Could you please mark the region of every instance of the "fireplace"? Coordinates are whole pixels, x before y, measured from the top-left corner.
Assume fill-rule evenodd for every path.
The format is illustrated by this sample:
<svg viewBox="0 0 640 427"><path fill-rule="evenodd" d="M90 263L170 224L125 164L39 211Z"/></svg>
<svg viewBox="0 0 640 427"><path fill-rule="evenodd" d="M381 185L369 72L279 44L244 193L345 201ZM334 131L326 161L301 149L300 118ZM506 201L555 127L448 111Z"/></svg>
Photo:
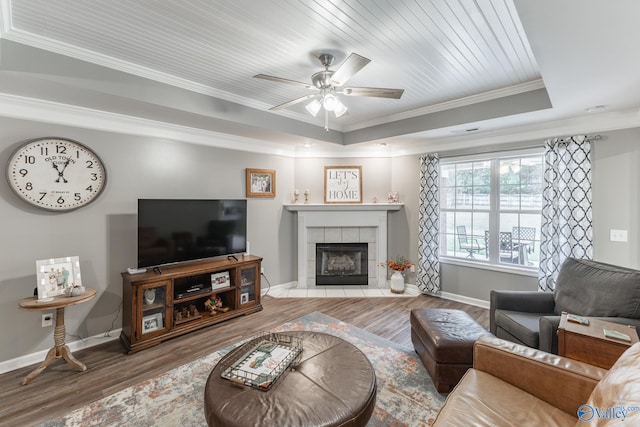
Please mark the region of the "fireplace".
<svg viewBox="0 0 640 427"><path fill-rule="evenodd" d="M294 204L285 206L288 211L295 212L297 217L297 270L298 274L297 287L302 288L311 288L316 286L316 254L315 245L323 243L368 243L367 277L367 287L388 287L386 278L388 269L382 263L387 260L387 219L388 213L398 211L402 208L402 204L387 204L383 203L367 204L362 204Z"/></svg>
<svg viewBox="0 0 640 427"><path fill-rule="evenodd" d="M368 243L316 243L316 285L368 285Z"/></svg>

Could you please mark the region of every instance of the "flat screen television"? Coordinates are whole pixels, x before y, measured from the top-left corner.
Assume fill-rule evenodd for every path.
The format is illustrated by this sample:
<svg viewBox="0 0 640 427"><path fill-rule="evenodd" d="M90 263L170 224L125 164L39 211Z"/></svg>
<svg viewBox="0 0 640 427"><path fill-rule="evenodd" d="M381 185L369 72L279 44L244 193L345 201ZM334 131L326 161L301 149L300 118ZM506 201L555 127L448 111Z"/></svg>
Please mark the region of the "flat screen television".
<svg viewBox="0 0 640 427"><path fill-rule="evenodd" d="M139 268L152 267L246 252L247 200L151 199L138 199L138 236L137 251Z"/></svg>

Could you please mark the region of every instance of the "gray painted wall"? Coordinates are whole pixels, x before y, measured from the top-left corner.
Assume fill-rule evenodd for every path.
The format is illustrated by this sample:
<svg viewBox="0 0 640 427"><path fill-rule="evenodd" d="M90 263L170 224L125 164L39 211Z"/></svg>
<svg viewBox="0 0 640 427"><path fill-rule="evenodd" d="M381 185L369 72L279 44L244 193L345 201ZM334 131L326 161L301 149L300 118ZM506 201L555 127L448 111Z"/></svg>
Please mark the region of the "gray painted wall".
<svg viewBox="0 0 640 427"><path fill-rule="evenodd" d="M640 198L640 128L602 133L603 139L594 142L593 171L593 188L594 258L604 262L640 269L639 245L640 239L640 212L639 208ZM626 243L609 241L610 229L627 230L629 239Z"/></svg>
<svg viewBox="0 0 640 427"><path fill-rule="evenodd" d="M19 311L16 301L30 294L35 286L35 260L70 255L80 255L83 283L99 289L99 298L71 308L66 315L67 333L84 337L101 334L112 327L119 328L121 317L116 318L121 300L120 272L136 263L136 207L138 198L245 198L244 170L248 167L277 170L277 194L275 199L249 199L248 235L252 253L264 257L265 273L272 284L287 283L296 279L295 215L283 209L283 205L290 202L293 189L310 189L310 203L323 203L324 165L363 165L363 200L370 203L375 196L382 203L389 191L398 191L405 208L391 214L389 220L389 256L404 255L417 260L418 185L419 168L418 155L390 158L290 158L185 144L154 138L132 136L0 117L0 164L5 165L9 156L21 141L44 136L63 136L80 141L95 150L106 164L108 172L107 188L97 201L79 210L63 214L50 213L29 207L12 193L4 179L0 183L0 212L3 247L0 257L0 321L5 326L0 337L0 362L51 348L52 328L40 328L40 313ZM594 224L597 260L638 268L639 206L640 129L607 132L603 140L594 142ZM442 291L487 301L490 289L536 289L536 278L500 272L442 264ZM610 228L629 230L629 243L608 242Z"/></svg>
<svg viewBox="0 0 640 427"><path fill-rule="evenodd" d="M0 212L3 246L0 263L0 324L5 325L0 336L0 362L52 347L52 328L41 328L41 313L20 311L16 302L31 294L35 285L35 260L76 255L80 257L83 284L99 289L99 297L89 302L70 308L65 316L67 333L85 337L99 334L111 328L121 301L122 285L119 273L136 264L137 227L136 216L138 198L245 198L245 167L277 170L277 194L275 199L248 199L248 236L252 254L263 256L265 273L272 285L293 280L293 218L282 210L287 201L285 189L294 187L294 161L289 158L248 153L169 141L25 121L0 118L0 164L5 165L9 156L24 140L45 136L62 136L80 141L94 150L106 164L108 175L107 188L97 200L84 208L67 213L51 213L34 208L21 201L10 189L5 179L0 180ZM114 328L121 327L121 316L115 321Z"/></svg>

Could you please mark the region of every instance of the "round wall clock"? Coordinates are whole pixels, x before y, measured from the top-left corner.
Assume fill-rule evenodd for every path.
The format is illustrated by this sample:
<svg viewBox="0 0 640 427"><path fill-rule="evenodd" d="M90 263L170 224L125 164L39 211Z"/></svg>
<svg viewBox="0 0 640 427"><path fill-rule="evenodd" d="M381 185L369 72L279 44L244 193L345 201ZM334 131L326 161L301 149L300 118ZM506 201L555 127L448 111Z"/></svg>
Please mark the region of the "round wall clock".
<svg viewBox="0 0 640 427"><path fill-rule="evenodd" d="M19 147L10 157L7 166L7 177L11 188L20 197L29 203L40 208L53 211L70 211L81 207L95 200L103 190L106 184L106 168L98 156L89 148L75 141L62 138L49 137L32 140Z"/></svg>

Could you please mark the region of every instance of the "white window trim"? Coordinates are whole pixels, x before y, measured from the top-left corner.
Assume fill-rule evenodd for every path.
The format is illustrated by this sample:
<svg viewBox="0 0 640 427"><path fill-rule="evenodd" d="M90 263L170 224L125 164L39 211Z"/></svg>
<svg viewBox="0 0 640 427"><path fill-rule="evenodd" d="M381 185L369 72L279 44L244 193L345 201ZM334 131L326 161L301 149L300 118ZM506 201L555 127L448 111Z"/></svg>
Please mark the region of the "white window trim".
<svg viewBox="0 0 640 427"><path fill-rule="evenodd" d="M539 270L538 268L513 266L502 264L492 264L482 261L476 261L463 258L451 257L452 256L441 255L439 258L440 263L445 264L467 267L493 271L537 278Z"/></svg>
<svg viewBox="0 0 640 427"><path fill-rule="evenodd" d="M495 263L491 263L487 261L473 260L465 258L439 254L439 259L441 263L501 272L532 277L538 277L539 267L512 266L507 264ZM532 147L530 148L482 153L469 155L446 157L441 158L440 167L444 164L472 161L492 161L497 158L502 159L513 157L522 157L536 155L544 155L544 147ZM523 213L535 213L526 211ZM500 213L499 208L496 212ZM520 214L524 211L518 211Z"/></svg>

